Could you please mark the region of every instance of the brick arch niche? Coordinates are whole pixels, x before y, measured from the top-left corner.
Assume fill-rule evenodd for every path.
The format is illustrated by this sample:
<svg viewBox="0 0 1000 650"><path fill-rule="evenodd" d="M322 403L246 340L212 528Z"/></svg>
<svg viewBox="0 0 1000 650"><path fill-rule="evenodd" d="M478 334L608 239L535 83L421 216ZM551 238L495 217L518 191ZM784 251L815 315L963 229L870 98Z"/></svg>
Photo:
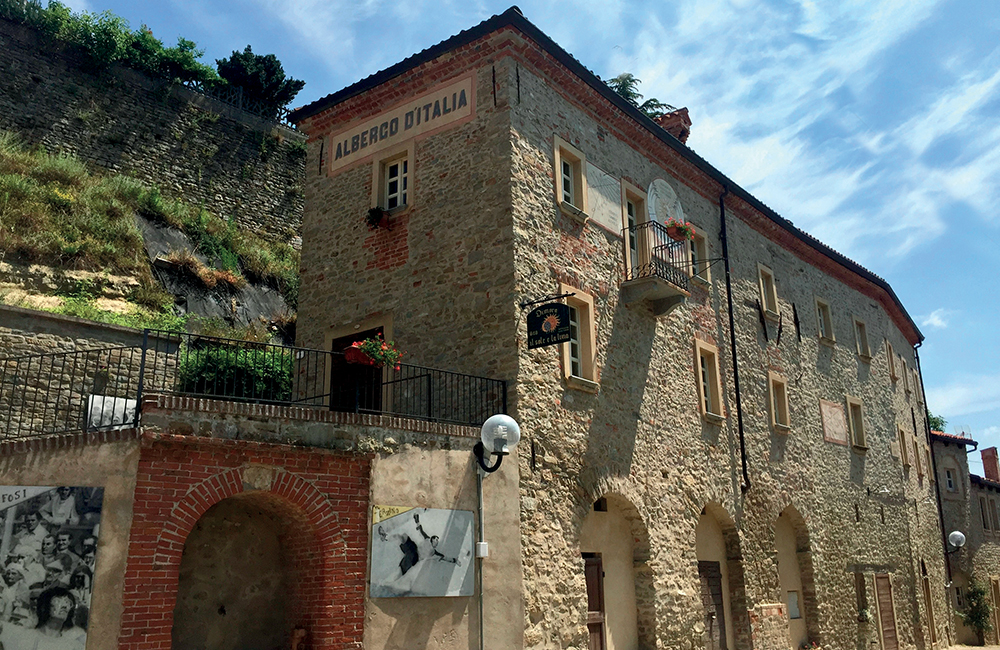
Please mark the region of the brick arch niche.
<svg viewBox="0 0 1000 650"><path fill-rule="evenodd" d="M119 646L121 650L160 650L208 647L220 650L251 650L277 647L291 648L293 636L302 650L357 647L363 632L366 554L363 534L367 529L368 461L363 458L251 445L234 454L232 449L197 449L214 444L173 440L144 447L137 480Z"/></svg>

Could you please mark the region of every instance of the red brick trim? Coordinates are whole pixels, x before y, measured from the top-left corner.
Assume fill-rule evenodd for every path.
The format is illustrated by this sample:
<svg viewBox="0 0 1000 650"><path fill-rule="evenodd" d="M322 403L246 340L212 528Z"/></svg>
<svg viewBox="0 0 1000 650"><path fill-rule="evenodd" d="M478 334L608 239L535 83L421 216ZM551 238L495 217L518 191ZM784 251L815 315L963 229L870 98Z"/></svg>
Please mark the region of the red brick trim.
<svg viewBox="0 0 1000 650"><path fill-rule="evenodd" d="M402 417L340 412L322 408L258 404L160 394L147 394L143 396L142 413L171 412L182 411L231 415L243 418L264 418L328 423L342 425L354 425L411 431L423 433L471 438L478 438L481 432L474 427L431 422Z"/></svg>
<svg viewBox="0 0 1000 650"><path fill-rule="evenodd" d="M153 563L159 565L179 564L185 541L196 523L209 508L224 499L246 491L246 487L242 477L245 467L239 467L216 475L194 486L172 509L169 520L165 523L159 537ZM286 499L302 509L316 528L316 534L328 555L343 556L343 535L337 526L338 518L326 497L312 485L292 473L278 470L269 492Z"/></svg>
<svg viewBox="0 0 1000 650"><path fill-rule="evenodd" d="M79 431L70 433L6 440L0 442L0 456L18 455L34 452L108 443L139 439L142 430L130 427L125 429L114 429L95 431Z"/></svg>

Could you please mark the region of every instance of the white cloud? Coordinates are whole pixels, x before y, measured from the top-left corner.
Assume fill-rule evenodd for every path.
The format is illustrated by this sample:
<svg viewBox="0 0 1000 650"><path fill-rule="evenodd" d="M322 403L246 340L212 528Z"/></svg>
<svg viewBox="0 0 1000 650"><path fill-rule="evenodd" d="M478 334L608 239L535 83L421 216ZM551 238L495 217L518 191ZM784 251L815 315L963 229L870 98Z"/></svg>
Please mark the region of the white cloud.
<svg viewBox="0 0 1000 650"><path fill-rule="evenodd" d="M938 308L923 318L920 323L921 327L925 327L935 329L944 329L948 327L951 310L943 308Z"/></svg>
<svg viewBox="0 0 1000 650"><path fill-rule="evenodd" d="M982 375L980 376L965 376L941 386L928 386L927 391L928 404L932 412L943 415L950 420L962 416L988 412L1000 409L1000 375Z"/></svg>

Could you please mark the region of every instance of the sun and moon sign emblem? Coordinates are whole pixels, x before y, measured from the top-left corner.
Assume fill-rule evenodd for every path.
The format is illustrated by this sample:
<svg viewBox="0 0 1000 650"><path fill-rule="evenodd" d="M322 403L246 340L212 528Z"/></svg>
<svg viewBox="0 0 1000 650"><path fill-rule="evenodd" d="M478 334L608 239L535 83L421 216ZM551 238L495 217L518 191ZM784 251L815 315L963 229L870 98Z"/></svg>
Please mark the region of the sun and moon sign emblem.
<svg viewBox="0 0 1000 650"><path fill-rule="evenodd" d="M542 323L541 328L543 332L547 333L551 333L555 331L560 324L558 316L554 315L550 315L545 318Z"/></svg>

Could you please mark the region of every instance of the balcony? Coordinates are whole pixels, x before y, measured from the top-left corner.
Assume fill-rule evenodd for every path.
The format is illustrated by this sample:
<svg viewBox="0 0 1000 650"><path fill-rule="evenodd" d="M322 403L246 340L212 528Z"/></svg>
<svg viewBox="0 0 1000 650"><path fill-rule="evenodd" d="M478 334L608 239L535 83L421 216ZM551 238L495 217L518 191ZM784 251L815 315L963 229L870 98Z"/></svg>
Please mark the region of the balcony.
<svg viewBox="0 0 1000 650"><path fill-rule="evenodd" d="M158 394L400 417L449 424L478 427L491 415L506 412L506 381L407 364L382 368L348 363L342 353L204 336L146 330L143 346L108 348L0 359L0 411L6 418L0 422L0 440L141 426L143 396Z"/></svg>
<svg viewBox="0 0 1000 650"><path fill-rule="evenodd" d="M667 233L667 229L660 223L649 221L626 228L622 234L626 244L626 272L621 288L621 301L626 304L646 302L656 316L664 315L683 302L689 296L688 241L675 241Z"/></svg>

